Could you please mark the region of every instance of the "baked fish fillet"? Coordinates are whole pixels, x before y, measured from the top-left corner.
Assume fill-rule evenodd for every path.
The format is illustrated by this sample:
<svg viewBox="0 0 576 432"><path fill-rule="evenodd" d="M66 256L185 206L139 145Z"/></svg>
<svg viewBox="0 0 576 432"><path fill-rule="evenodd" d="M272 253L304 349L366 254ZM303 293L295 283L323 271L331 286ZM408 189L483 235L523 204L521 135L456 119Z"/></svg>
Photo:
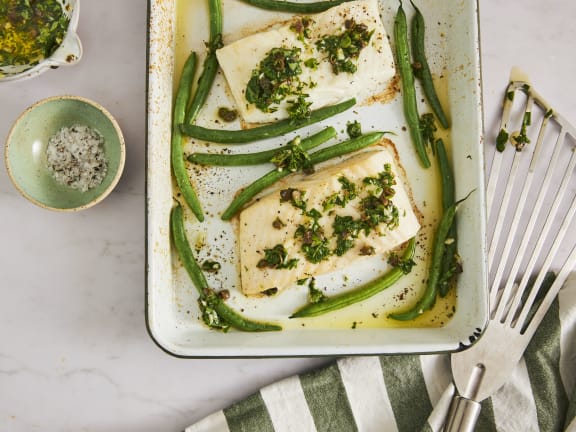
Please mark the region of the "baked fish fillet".
<svg viewBox="0 0 576 432"><path fill-rule="evenodd" d="M246 89L254 71L270 50L277 48L301 48L301 60L316 59L319 64L314 68L303 66L300 81L304 83L314 83L313 87L303 89L312 110L337 103L353 97L360 103L373 96L384 92L395 73L394 59L387 35L382 23L377 0L349 1L321 13L312 15L313 23L310 27L309 39L303 40L291 27L293 21L267 31L254 34L224 46L216 52L218 60L242 118L249 123L271 122L288 117L289 97L279 104L276 112L263 112L253 104L248 103L245 95ZM369 43L360 53L359 57L355 62L357 66L356 72L335 74L325 54L317 50L316 42L325 36L339 34L345 30L345 22L352 19L359 24L365 24L369 30L374 30Z"/></svg>
<svg viewBox="0 0 576 432"><path fill-rule="evenodd" d="M335 165L326 167L309 176L291 176L272 192L261 198L241 212L239 224L239 238L242 292L248 296L256 295L273 288L282 290L295 284L298 280L326 273L353 265L358 260L365 259L367 254L382 254L400 245L416 235L420 226L409 197L404 187L393 153L384 146L379 149L363 152ZM361 199L373 191L374 187L365 185L364 179L377 177L387 165L390 169L396 182L391 200L397 211L397 224L391 229L385 224L379 224L366 235L363 230L357 234L352 248L340 256L334 253L337 247L337 236L333 227L336 216L343 217L349 216L358 221L366 218ZM317 209L321 216L316 213L317 223L328 242L329 248L332 252L321 262L309 262L303 249L307 236L297 235L298 226L310 227L314 219L310 215L310 209ZM324 210L324 205L336 196L343 196L343 178L357 186L358 196L347 203ZM273 268L265 263L266 251L278 246L285 250L285 259L281 268ZM291 193L293 200L285 200ZM301 210L305 201L306 211ZM300 203L300 208L294 205Z"/></svg>

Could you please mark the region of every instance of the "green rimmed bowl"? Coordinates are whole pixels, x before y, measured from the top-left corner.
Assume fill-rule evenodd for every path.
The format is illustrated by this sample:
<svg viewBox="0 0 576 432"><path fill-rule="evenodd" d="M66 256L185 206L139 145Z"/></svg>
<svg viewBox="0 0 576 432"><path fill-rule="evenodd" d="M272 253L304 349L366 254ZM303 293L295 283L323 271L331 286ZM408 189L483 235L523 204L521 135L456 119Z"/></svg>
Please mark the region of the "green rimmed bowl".
<svg viewBox="0 0 576 432"><path fill-rule="evenodd" d="M110 194L120 179L125 164L125 144L122 132L117 122L107 110L93 101L78 96L56 96L39 101L25 110L19 117L8 134L5 149L5 161L9 177L18 191L31 202L43 208L58 211L78 211L94 206ZM78 124L87 126L98 131L104 137L104 150L108 163L107 175L99 185L84 192L58 183L48 170L46 158L46 151L49 139L63 127L70 127Z"/></svg>

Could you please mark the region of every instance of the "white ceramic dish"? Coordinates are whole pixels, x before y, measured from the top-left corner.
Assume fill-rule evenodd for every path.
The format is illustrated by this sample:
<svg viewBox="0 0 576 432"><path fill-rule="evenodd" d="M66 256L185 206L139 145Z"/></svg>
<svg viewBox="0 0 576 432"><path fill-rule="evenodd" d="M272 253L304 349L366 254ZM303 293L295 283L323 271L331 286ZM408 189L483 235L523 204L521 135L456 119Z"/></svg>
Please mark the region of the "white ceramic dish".
<svg viewBox="0 0 576 432"><path fill-rule="evenodd" d="M418 4L427 21L427 47L433 74L438 78L441 93L452 118L452 128L445 138L450 144L459 198L475 190L459 211L459 248L465 271L460 275L456 308L452 314L451 302L439 302L439 308L446 308L430 319L406 325L385 320L387 312L409 307L422 288L433 227L438 218L439 192L434 186L439 182L434 168L424 171L417 161L405 127L400 96L388 103L357 107L321 124L335 126L343 140L346 121L360 119L364 130L386 130L395 132L393 139L409 179L416 203L424 218L416 269L399 283L366 302L317 319L292 321L287 317L305 301L307 286L297 287L273 298L248 299L240 294L234 225L221 222L218 216L237 189L270 169L260 167L198 170L190 166L190 172L208 216L204 224L196 223L188 213L187 228L191 242L204 244L197 259L215 258L224 266L218 275L208 277L214 287L228 288L232 294L230 303L250 317L278 322L285 327L281 332L251 334L234 331L225 334L207 329L198 319L197 294L170 245L169 216L175 192L171 178L169 150L173 93L184 61L191 49L202 54L208 35L206 2L194 1L186 2L149 0L149 21L147 188L147 326L152 337L161 348L173 355L187 357L287 356L372 354L452 351L470 343L483 329L487 320L487 290L486 286L481 87L479 56L478 8L477 2L421 0ZM258 10L237 0L224 0L224 42L228 43L289 15ZM344 286L350 288L381 273L387 264L379 258L318 279L318 286L332 293ZM197 123L216 128L213 114L218 107L233 105L220 74ZM291 136L317 131L322 125L315 125L280 140L264 142L230 151L247 152L284 144ZM380 3L384 26L390 36L398 3L392 0ZM218 146L187 142L185 151L195 148L217 151ZM413 10L406 2L404 6L410 19Z"/></svg>
<svg viewBox="0 0 576 432"><path fill-rule="evenodd" d="M34 77L52 68L53 69L62 66L68 66L76 64L81 59L83 51L81 42L76 32L78 25L80 10L80 0L60 0L64 11L70 18L67 32L60 46L54 52L51 56L34 65L25 65L5 67L0 68L0 82L18 81Z"/></svg>

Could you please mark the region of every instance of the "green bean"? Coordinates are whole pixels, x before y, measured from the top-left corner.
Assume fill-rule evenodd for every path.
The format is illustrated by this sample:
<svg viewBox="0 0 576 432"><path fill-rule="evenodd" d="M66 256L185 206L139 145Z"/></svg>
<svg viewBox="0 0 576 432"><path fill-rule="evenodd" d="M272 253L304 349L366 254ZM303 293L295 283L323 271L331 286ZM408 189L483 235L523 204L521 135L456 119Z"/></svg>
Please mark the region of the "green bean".
<svg viewBox="0 0 576 432"><path fill-rule="evenodd" d="M193 212L199 221L203 221L204 217L200 202L194 189L191 184L186 168L185 163L182 146L183 137L178 125L184 120L186 107L189 99L192 86L192 82L196 65L196 55L193 51L189 56L184 65L176 94L173 113L173 120L171 142L171 159L172 169L178 186L187 204Z"/></svg>
<svg viewBox="0 0 576 432"><path fill-rule="evenodd" d="M436 146L439 170L441 178L442 202L443 211L445 211L455 203L455 187L454 178L444 143L442 139L438 139L436 142Z"/></svg>
<svg viewBox="0 0 576 432"><path fill-rule="evenodd" d="M297 121L290 119L281 120L275 123L249 129L233 131L229 130L213 129L204 128L196 125L182 124L181 129L184 134L194 138L210 142L230 144L242 144L274 137L280 136L301 128L321 121L347 110L355 105L355 99L351 99L337 104L321 108L312 112L308 119Z"/></svg>
<svg viewBox="0 0 576 432"><path fill-rule="evenodd" d="M441 297L445 297L451 286L451 280L454 273L453 265L456 265L457 255L457 237L456 218L450 228L446 238L450 240L446 245L442 260L440 273L441 277L439 284L439 293ZM436 145L439 170L440 170L442 193L442 200L443 210L445 211L453 205L455 201L455 188L454 179L443 141L439 138Z"/></svg>
<svg viewBox="0 0 576 432"><path fill-rule="evenodd" d="M220 43L223 29L223 24L222 7L221 0L209 0L209 27L210 43L211 45Z"/></svg>
<svg viewBox="0 0 576 432"><path fill-rule="evenodd" d="M411 25L412 35L411 39L412 45L412 53L414 58L415 70L415 75L421 80L422 86L425 96L433 111L443 128L446 129L450 127L449 121L443 109L438 97L425 53L425 23L424 18L421 12L414 4L412 0L410 1L415 10L415 14L412 20Z"/></svg>
<svg viewBox="0 0 576 432"><path fill-rule="evenodd" d="M215 78L218 68L218 61L216 55L216 50L222 46L222 11L221 0L209 0L209 10L210 36L207 55L203 64L203 70L199 78L197 88L186 114L185 123L192 124L196 119L199 112L206 100Z"/></svg>
<svg viewBox="0 0 576 432"><path fill-rule="evenodd" d="M243 206L253 198L258 193L285 177L292 173L288 170L274 170L269 172L252 183L240 192L224 212L221 216L222 220L229 220L241 210ZM347 154L368 146L381 139L385 132L373 132L329 147L310 154L310 163L314 165L328 160L333 158Z"/></svg>
<svg viewBox="0 0 576 432"><path fill-rule="evenodd" d="M313 164L318 164L337 157L345 155L364 148L380 140L387 132L372 132L342 142L326 148L322 149L310 154L310 162Z"/></svg>
<svg viewBox="0 0 576 432"><path fill-rule="evenodd" d="M291 315L290 318L299 318L319 316L330 312L344 308L367 299L375 295L388 288L398 281L404 274L400 268L396 267L391 270L382 276L359 287L353 290L324 299L316 303L309 303ZM410 239L402 257L403 260L410 260L413 258L415 249L415 238Z"/></svg>
<svg viewBox="0 0 576 432"><path fill-rule="evenodd" d="M189 108L186 115L185 123L190 124L194 123L200 110L204 104L207 98L218 69L218 61L214 53L208 53L203 65L203 70L198 80L198 85Z"/></svg>
<svg viewBox="0 0 576 432"><path fill-rule="evenodd" d="M222 214L221 219L224 220L229 220L240 211L244 204L251 200L256 194L290 174L290 171L286 170L278 171L280 170L273 170L262 176L241 191Z"/></svg>
<svg viewBox="0 0 576 432"><path fill-rule="evenodd" d="M430 163L420 129L420 123L417 104L416 93L414 85L414 78L409 51L407 20L401 2L394 21L394 35L398 69L402 84L403 106L404 114L411 137L414 146L422 165L426 168L430 167Z"/></svg>
<svg viewBox="0 0 576 432"><path fill-rule="evenodd" d="M255 165L269 162L278 152L283 150L286 146L281 147L281 148L246 154L221 154L193 153L187 158L191 162L198 163L203 165L222 166L234 166ZM336 130L332 127L327 127L319 132L301 141L300 146L304 151L308 151L322 144L328 140L336 136Z"/></svg>
<svg viewBox="0 0 576 432"><path fill-rule="evenodd" d="M279 0L242 0L251 5L264 9L276 11L296 13L303 13L305 14L322 12L330 8L351 0L333 0L314 2L294 2Z"/></svg>
<svg viewBox="0 0 576 432"><path fill-rule="evenodd" d="M422 296L412 308L405 312L389 314L389 318L397 320L405 321L414 319L433 307L438 293L438 282L441 274L441 263L445 248L445 243L449 230L453 223L458 205L468 197L465 198L453 204L445 211L436 231L429 270L428 279L425 291Z"/></svg>
<svg viewBox="0 0 576 432"><path fill-rule="evenodd" d="M170 220L171 230L174 243L177 253L194 285L199 293L200 298L207 299L208 294L213 292L210 288L208 282L205 277L193 254L185 233L183 212L182 205L178 204L172 209ZM275 331L283 329L276 324L254 321L246 318L236 312L217 296L212 294L213 307L219 317L232 327L244 331Z"/></svg>

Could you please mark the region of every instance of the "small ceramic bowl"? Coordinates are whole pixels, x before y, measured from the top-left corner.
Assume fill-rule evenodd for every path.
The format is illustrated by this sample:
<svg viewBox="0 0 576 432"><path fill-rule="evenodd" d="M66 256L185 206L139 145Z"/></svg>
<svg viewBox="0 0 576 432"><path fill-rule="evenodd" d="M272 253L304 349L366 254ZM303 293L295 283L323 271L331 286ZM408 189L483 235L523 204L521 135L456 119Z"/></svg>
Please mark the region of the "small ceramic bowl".
<svg viewBox="0 0 576 432"><path fill-rule="evenodd" d="M106 109L94 102L81 97L71 96L56 96L39 101L24 111L12 127L7 138L5 150L5 162L10 179L21 194L33 203L43 208L60 211L76 211L92 207L106 197L113 189L120 179L125 161L125 142L120 128L116 121ZM75 126L84 125L99 132L104 141L103 146L107 164L107 173L100 184L84 192L58 182L48 168L47 157L47 148L49 140L62 128Z"/></svg>
<svg viewBox="0 0 576 432"><path fill-rule="evenodd" d="M64 13L69 16L70 19L65 37L59 47L54 51L50 57L44 59L38 63L25 65L8 65L0 67L0 83L4 82L22 80L34 77L49 69L54 69L63 66L67 66L75 64L81 59L83 52L81 41L76 33L79 19L80 7L80 0L59 0L62 4Z"/></svg>

